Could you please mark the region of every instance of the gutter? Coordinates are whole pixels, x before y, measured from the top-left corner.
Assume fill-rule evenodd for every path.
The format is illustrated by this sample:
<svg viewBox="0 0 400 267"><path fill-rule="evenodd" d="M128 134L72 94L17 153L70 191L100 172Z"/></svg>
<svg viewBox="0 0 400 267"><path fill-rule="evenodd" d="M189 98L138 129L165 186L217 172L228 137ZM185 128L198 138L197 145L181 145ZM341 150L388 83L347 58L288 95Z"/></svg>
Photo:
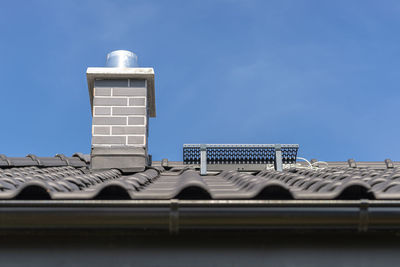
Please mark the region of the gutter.
<svg viewBox="0 0 400 267"><path fill-rule="evenodd" d="M24 229L28 230L39 229L106 229L153 230L168 231L173 234L188 230L339 230L363 232L385 230L400 230L400 201L360 200L354 201L344 200L325 200L321 201L309 200L298 201L293 200L181 200L104 200L34 201L0 201L0 230L7 230Z"/></svg>

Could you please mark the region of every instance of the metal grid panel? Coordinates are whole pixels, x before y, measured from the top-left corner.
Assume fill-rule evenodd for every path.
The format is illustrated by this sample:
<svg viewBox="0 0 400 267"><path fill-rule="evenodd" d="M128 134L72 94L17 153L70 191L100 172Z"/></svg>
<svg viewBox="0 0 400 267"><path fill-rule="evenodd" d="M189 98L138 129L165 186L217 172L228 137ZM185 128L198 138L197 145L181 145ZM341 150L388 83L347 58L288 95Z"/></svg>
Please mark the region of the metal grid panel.
<svg viewBox="0 0 400 267"><path fill-rule="evenodd" d="M272 164L275 160L275 144L242 144L238 145L232 144L206 144L207 156L207 164ZM184 164L200 164L200 144L185 144L183 147L183 160ZM288 164L295 163L299 145L283 144L281 147L283 163Z"/></svg>
<svg viewBox="0 0 400 267"><path fill-rule="evenodd" d="M292 145L294 146L283 146L281 147L282 155L282 162L285 164L292 164L296 163L297 153L298 149L298 145L296 146Z"/></svg>

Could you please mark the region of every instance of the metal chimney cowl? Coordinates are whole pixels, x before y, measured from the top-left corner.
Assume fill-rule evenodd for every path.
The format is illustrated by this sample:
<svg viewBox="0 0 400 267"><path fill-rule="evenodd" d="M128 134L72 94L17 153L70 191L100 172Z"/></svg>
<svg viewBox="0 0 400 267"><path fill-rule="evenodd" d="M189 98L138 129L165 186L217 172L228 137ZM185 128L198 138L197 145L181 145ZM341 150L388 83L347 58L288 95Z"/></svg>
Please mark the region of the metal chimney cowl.
<svg viewBox="0 0 400 267"><path fill-rule="evenodd" d="M138 58L136 54L132 52L125 50L116 50L107 54L106 65L106 67L117 68L133 68L138 67Z"/></svg>

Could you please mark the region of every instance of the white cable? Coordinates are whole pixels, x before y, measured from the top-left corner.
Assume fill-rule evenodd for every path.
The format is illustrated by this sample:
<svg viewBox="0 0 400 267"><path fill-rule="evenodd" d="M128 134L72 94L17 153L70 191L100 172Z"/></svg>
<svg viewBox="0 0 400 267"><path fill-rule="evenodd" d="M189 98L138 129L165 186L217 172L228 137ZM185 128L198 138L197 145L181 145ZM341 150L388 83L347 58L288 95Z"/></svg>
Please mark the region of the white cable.
<svg viewBox="0 0 400 267"><path fill-rule="evenodd" d="M307 162L309 166L305 167L306 166L303 166L299 163L295 164L297 165L297 168L313 169L317 170L321 169L325 169L318 166L313 166L318 164L322 163L320 164L325 164L327 168L328 167L329 167L328 163L324 161L318 161L311 164L308 160L302 157L298 157L296 158L304 161Z"/></svg>
<svg viewBox="0 0 400 267"><path fill-rule="evenodd" d="M329 167L328 163L324 161L319 161L312 163L312 165L317 164L323 163L321 164L326 164L327 167Z"/></svg>
<svg viewBox="0 0 400 267"><path fill-rule="evenodd" d="M309 164L309 168L312 168L313 167L311 163L306 159L301 157L297 157L297 159L303 160L307 162Z"/></svg>

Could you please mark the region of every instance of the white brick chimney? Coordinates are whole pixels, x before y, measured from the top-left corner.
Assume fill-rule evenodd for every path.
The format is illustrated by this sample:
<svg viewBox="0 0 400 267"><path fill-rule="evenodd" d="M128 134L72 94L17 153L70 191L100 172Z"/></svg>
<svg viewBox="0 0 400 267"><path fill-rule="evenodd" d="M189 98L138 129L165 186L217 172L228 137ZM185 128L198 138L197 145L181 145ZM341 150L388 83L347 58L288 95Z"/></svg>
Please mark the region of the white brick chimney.
<svg viewBox="0 0 400 267"><path fill-rule="evenodd" d="M119 50L109 54L107 58L107 65L112 67L87 68L87 79L92 110L92 138L91 165L92 169L104 169L117 168L124 172L135 172L144 170L149 163L148 152L148 133L149 117L156 117L155 107L154 72L153 68L142 68L136 67L136 61L129 62L129 57L126 61L126 56L134 55L134 60L137 56L128 51L123 51ZM121 57L125 57L126 62L114 62L122 59Z"/></svg>

